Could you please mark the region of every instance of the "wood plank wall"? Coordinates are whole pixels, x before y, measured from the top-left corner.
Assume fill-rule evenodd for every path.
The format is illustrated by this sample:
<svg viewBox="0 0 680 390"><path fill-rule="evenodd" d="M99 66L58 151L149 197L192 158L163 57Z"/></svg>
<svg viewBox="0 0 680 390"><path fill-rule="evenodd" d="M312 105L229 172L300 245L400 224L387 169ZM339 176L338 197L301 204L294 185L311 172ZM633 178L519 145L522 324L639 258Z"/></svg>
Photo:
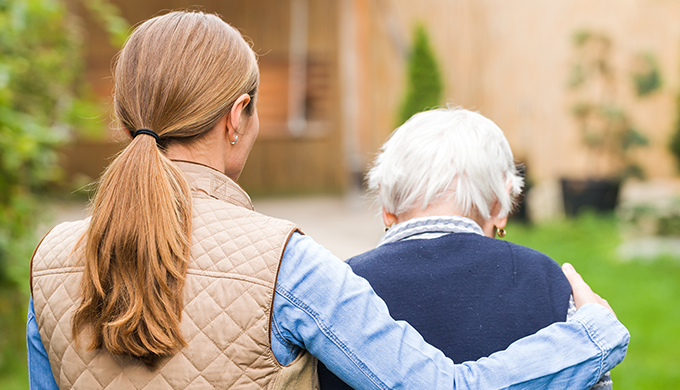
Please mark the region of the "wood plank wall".
<svg viewBox="0 0 680 390"><path fill-rule="evenodd" d="M339 125L337 67L337 22L336 3L332 0L309 0L308 80L307 107L311 130L297 138L292 138L287 129L288 67L290 0L203 0L200 7L193 6L195 2L187 0L112 0L119 6L124 17L134 25L170 9L192 8L220 14L228 22L239 29L253 43L253 49L258 53L261 70L261 93L258 105L261 124L260 134L239 182L249 192L259 194L325 192L340 192L344 187L345 179L341 137ZM108 161L108 156L126 145L126 137L111 124L109 137L103 142L83 140L65 150L64 165L70 178L85 175L95 179ZM101 27L86 17L85 22L88 69L87 76L100 96L111 98L111 59L117 51L109 43ZM102 117L111 117L110 112ZM81 8L80 13L86 15Z"/></svg>
<svg viewBox="0 0 680 390"><path fill-rule="evenodd" d="M414 25L421 22L426 24L444 73L446 102L479 111L496 122L506 133L516 157L527 163L534 180L553 179L563 176L587 176L591 171L581 136L568 112L570 104L567 82L572 56L571 35L580 28L607 33L614 42L615 62L621 100L636 124L650 140L650 146L636 150L634 156L650 178L673 177L676 173L675 163L668 151L668 143L677 115L675 100L679 92L680 54L680 3L674 0L566 0L562 1L522 0L510 2L498 0L365 0L370 2L371 16L369 75L371 96L366 105L372 118L364 127L373 131L371 139L364 139L362 146L367 156L376 151L381 141L394 127L395 116L403 95L405 68L404 45L409 46ZM658 60L663 79L663 87L649 97L637 98L631 89L630 74L633 68L635 54L652 52Z"/></svg>
<svg viewBox="0 0 680 390"><path fill-rule="evenodd" d="M622 100L636 124L650 140L650 146L633 153L651 179L676 176L675 163L668 151L667 145L677 116L675 101L679 89L680 45L680 3L675 0L566 0L562 1L520 0L513 2L494 0L310 0L309 33L310 64L321 63L319 67L310 66L310 86L315 74L329 74L314 82L325 87L309 90L310 104L320 114L321 130L301 139L289 138L282 120L286 112L288 26L290 0L254 0L246 2L207 0L202 2L204 10L217 12L251 38L260 57L263 85L261 106L262 132L240 181L248 190L260 193L322 191L338 191L346 186L346 157L342 150L345 136L340 129L357 127L352 132L358 144L359 166L366 166L380 145L396 125L396 114L403 95L406 59L415 23L426 23L444 75L446 103L480 111L493 120L504 130L517 158L526 163L534 180L554 179L564 176L587 176L590 170L580 135L568 112L570 103L566 84L572 56L570 37L576 31L584 28L608 34L613 40ZM358 70L349 99L358 99L358 112L347 111L340 99L340 48L341 4L353 4ZM114 52L100 28L88 21L89 76L100 94L108 96L111 58ZM652 52L659 61L663 82L661 90L644 99L635 98L630 88L629 75L633 66L632 58L640 52ZM129 20L136 23L164 9L190 6L189 0L149 1L115 0Z"/></svg>

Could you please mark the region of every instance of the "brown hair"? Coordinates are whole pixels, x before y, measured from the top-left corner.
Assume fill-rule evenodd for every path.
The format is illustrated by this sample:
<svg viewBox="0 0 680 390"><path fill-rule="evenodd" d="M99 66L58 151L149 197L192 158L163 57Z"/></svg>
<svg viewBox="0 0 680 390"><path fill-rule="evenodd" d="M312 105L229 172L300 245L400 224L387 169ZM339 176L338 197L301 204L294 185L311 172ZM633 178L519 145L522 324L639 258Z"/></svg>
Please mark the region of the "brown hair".
<svg viewBox="0 0 680 390"><path fill-rule="evenodd" d="M135 137L107 168L101 179L93 205L92 219L85 237L85 262L81 288L82 300L74 315L72 329L75 338L88 325L93 333L89 349L103 348L113 354L134 356L151 365L157 357L171 355L186 344L180 331L183 285L189 259L192 212L189 187L182 173L162 152L162 148L174 142L191 142L210 130L228 113L236 99L244 93L252 95L248 113L252 113L259 79L256 57L239 32L214 15L197 12L174 12L146 21L134 31L119 55L115 69L114 113L129 133L141 128L153 129L160 137L159 148L153 137L142 135Z"/></svg>

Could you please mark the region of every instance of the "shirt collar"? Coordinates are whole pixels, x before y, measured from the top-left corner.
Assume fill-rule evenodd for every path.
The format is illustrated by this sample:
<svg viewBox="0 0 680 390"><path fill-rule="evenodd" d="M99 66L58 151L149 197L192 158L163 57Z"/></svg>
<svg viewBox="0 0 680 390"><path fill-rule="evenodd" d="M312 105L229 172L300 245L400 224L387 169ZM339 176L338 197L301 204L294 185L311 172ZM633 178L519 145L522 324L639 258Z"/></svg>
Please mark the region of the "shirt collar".
<svg viewBox="0 0 680 390"><path fill-rule="evenodd" d="M378 246L399 241L413 239L428 239L437 238L447 234L456 233L470 233L484 235L480 226L474 221L468 218L460 216L429 216L423 217L413 218L398 224L389 229L380 239Z"/></svg>
<svg viewBox="0 0 680 390"><path fill-rule="evenodd" d="M247 193L235 182L223 173L205 165L193 162L173 160L173 163L183 171L191 190L201 192L211 197L222 200L235 205L246 208L250 210L254 210L251 200Z"/></svg>

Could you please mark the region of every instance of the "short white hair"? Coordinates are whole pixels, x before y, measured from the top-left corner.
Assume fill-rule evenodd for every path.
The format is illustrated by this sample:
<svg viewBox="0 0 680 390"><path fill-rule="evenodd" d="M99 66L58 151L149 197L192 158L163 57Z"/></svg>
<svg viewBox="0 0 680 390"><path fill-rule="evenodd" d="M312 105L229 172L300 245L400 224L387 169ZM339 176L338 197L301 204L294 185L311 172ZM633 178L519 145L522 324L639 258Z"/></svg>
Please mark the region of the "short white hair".
<svg viewBox="0 0 680 390"><path fill-rule="evenodd" d="M390 213L399 215L419 207L424 209L430 205L450 201L464 216L473 217L475 213L486 220L491 218L491 209L496 200L500 205L499 217L503 218L510 213L523 185L523 179L519 176L510 147L502 131L495 123L478 113L459 108L441 108L416 114L393 132L381 148L367 176L369 189L378 192L381 205Z"/></svg>

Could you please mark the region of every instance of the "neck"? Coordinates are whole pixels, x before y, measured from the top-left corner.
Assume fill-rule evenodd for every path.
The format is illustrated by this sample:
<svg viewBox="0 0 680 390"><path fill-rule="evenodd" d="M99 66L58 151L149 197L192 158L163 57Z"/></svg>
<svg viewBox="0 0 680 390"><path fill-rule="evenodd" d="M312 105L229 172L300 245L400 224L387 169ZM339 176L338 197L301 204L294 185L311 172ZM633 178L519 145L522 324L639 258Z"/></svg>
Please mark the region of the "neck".
<svg viewBox="0 0 680 390"><path fill-rule="evenodd" d="M433 216L461 216L475 221L481 228L485 236L493 238L495 236L494 223L493 221L485 219L478 215L466 215L461 212L455 207L449 203L443 203L430 205L424 209L417 208L396 216L396 222L399 223L406 221L413 218Z"/></svg>
<svg viewBox="0 0 680 390"><path fill-rule="evenodd" d="M184 144L175 143L168 146L165 152L166 157L172 160L179 160L197 163L208 166L220 172L225 172L226 165L220 155L213 153L209 153L205 150L203 148L191 147Z"/></svg>
<svg viewBox="0 0 680 390"><path fill-rule="evenodd" d="M231 146L225 138L223 132L217 131L210 131L202 135L200 139L189 143L172 143L166 148L165 155L172 160L179 160L198 163L212 168L223 173L233 180L237 181L243 168L243 162L237 160L232 151L227 151L228 146Z"/></svg>

